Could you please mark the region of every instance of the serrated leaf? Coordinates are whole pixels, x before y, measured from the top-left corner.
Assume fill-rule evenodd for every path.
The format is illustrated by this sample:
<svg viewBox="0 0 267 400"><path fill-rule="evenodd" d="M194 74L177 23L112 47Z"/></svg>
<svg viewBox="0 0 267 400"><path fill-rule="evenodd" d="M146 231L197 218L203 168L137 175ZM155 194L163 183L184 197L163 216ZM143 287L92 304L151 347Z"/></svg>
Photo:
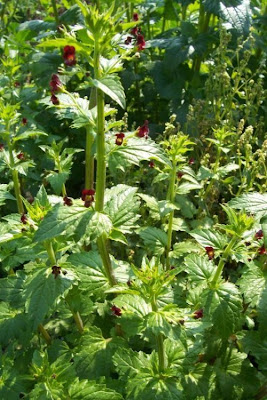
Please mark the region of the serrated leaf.
<svg viewBox="0 0 267 400"><path fill-rule="evenodd" d="M91 81L94 87L95 87L101 90L110 97L118 104L124 109L126 107L125 96L124 90L119 77L115 75L108 75L98 80L96 79L92 79Z"/></svg>
<svg viewBox="0 0 267 400"><path fill-rule="evenodd" d="M103 213L98 212L94 212L91 219L90 220L86 230L86 235L90 236L90 238L92 241L103 235L106 237L108 237L112 229L112 222L108 215L106 215Z"/></svg>
<svg viewBox="0 0 267 400"><path fill-rule="evenodd" d="M173 251L171 251L170 256L174 258L178 258L182 256L184 254L194 252L198 252L199 250L198 246L192 241L188 240L180 243L175 243L173 247Z"/></svg>
<svg viewBox="0 0 267 400"><path fill-rule="evenodd" d="M22 273L18 272L17 271L16 275L11 275L6 278L4 278L0 279L0 300L3 301L10 303L11 306L18 307L24 304L21 304L22 300L23 286L24 281L26 277Z"/></svg>
<svg viewBox="0 0 267 400"><path fill-rule="evenodd" d="M267 194L255 193L248 193L233 199L228 203L231 207L238 209L243 209L251 213L260 213L262 212L267 213Z"/></svg>
<svg viewBox="0 0 267 400"><path fill-rule="evenodd" d="M198 229L191 232L189 233L201 246L206 247L212 247L216 250L222 250L224 249L226 244L227 244L227 237L211 229Z"/></svg>
<svg viewBox="0 0 267 400"><path fill-rule="evenodd" d="M136 227L135 222L139 219L138 210L140 204L135 195L137 190L137 188L124 185L118 185L110 189L106 189L105 194L105 201L104 210L109 216L112 222L114 228L118 229L123 233L130 233L132 229Z"/></svg>
<svg viewBox="0 0 267 400"><path fill-rule="evenodd" d="M208 316L211 320L213 324L213 327L218 334L223 338L228 338L231 334L235 333L239 326L240 319L242 310L242 299L237 288L234 284L227 282L223 282L217 288L205 290L203 294L204 306L204 316Z"/></svg>
<svg viewBox="0 0 267 400"><path fill-rule="evenodd" d="M27 130L17 135L13 138L13 142L16 142L21 140L25 140L29 138L41 136L48 136L48 134L42 131L38 130Z"/></svg>
<svg viewBox="0 0 267 400"><path fill-rule="evenodd" d="M142 238L144 242L146 247L155 255L159 255L163 254L167 245L167 234L161 230L157 228L151 227L147 227L139 230L139 234L141 238Z"/></svg>
<svg viewBox="0 0 267 400"><path fill-rule="evenodd" d="M17 339L20 344L24 344L26 342L31 338L31 333L29 329L29 322L26 315L21 312L17 310L12 309L5 303L0 303L0 342L2 346L7 346L11 340Z"/></svg>
<svg viewBox="0 0 267 400"><path fill-rule="evenodd" d="M60 172L51 171L49 175L46 176L46 180L50 183L54 191L57 195L60 195L62 191L62 187L63 185L67 180L69 176L69 173L65 172Z"/></svg>
<svg viewBox="0 0 267 400"><path fill-rule="evenodd" d="M237 282L237 284L240 288L241 292L243 295L246 303L248 303L253 307L258 306L263 291L267 284L267 273L265 272L258 266L251 261L247 266L246 270L242 272L242 275Z"/></svg>
<svg viewBox="0 0 267 400"><path fill-rule="evenodd" d="M115 305L123 310L125 310L134 313L143 318L144 317L149 313L152 311L151 306L147 304L145 300L139 296L135 295L128 294L124 294L116 297L113 301Z"/></svg>
<svg viewBox="0 0 267 400"><path fill-rule="evenodd" d="M85 224L85 219L87 224L91 218L93 214L93 212L84 207L80 206L72 206L68 207L61 204L56 204L45 216L41 222L38 229L35 234L34 241L38 242L47 240L58 236L65 233L69 230L71 235L81 222L82 223Z"/></svg>
<svg viewBox="0 0 267 400"><path fill-rule="evenodd" d="M0 205L6 204L5 203L5 201L8 200L16 200L16 199L10 192L9 194L8 187L10 185L4 184L0 184Z"/></svg>
<svg viewBox="0 0 267 400"><path fill-rule="evenodd" d="M184 270L188 273L188 277L191 282L200 283L204 283L204 282L208 283L209 280L213 274L215 269L215 267L213 263L205 257L198 255L193 254L186 257L184 261L185 266Z"/></svg>
<svg viewBox="0 0 267 400"><path fill-rule="evenodd" d="M70 386L68 390L70 398L73 400L123 400L123 397L118 393L108 388L103 384L98 384L93 381L83 380L79 381L77 378Z"/></svg>
<svg viewBox="0 0 267 400"><path fill-rule="evenodd" d="M58 276L54 275L51 268L43 267L39 267L35 273L26 280L24 296L25 300L25 308L33 325L33 329L37 329L38 325L43 322L44 319L47 314L55 304L58 299L67 293L73 284L74 276L69 270L66 275L59 274Z"/></svg>

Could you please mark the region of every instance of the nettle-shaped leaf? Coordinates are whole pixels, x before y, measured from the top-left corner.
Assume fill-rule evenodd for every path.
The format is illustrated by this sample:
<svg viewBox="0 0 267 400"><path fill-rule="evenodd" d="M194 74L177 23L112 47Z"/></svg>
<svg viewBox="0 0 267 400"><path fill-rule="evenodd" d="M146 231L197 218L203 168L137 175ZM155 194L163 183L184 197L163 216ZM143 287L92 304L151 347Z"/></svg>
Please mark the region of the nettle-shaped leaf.
<svg viewBox="0 0 267 400"><path fill-rule="evenodd" d="M29 276L25 282L25 290L23 294L25 301L26 312L30 320L31 320L33 329L37 329L38 325L43 322L44 319L60 299L66 295L75 281L75 277L71 270L64 271L64 275L60 272L57 276L52 269L45 266L38 266L33 274Z"/></svg>
<svg viewBox="0 0 267 400"><path fill-rule="evenodd" d="M74 382L69 386L68 393L71 399L76 400L123 400L122 396L114 390L108 388L103 384L96 383L95 381L89 381L86 379L79 381L77 377Z"/></svg>
<svg viewBox="0 0 267 400"><path fill-rule="evenodd" d="M165 372L162 375L158 369L158 360L157 353L153 352L150 356L142 352L137 353L132 350L122 350L118 349L113 358L118 372L122 381L125 385L126 399L140 400L145 398L159 400L179 400L184 398L180 381L176 376L182 369L182 365L184 358L184 349L176 343L172 343L168 338L165 342L166 346L166 353L168 366Z"/></svg>

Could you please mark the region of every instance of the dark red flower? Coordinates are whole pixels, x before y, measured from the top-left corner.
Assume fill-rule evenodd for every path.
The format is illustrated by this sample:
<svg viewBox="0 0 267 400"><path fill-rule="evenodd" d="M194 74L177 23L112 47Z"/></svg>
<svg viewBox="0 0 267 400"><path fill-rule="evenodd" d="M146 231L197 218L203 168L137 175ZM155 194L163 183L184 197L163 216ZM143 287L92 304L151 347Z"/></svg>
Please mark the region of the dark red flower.
<svg viewBox="0 0 267 400"><path fill-rule="evenodd" d="M20 82L16 81L14 83L14 87L20 87Z"/></svg>
<svg viewBox="0 0 267 400"><path fill-rule="evenodd" d="M137 39L138 50L141 51L145 49L145 47L146 43L143 35L139 34L138 33L137 37L136 41Z"/></svg>
<svg viewBox="0 0 267 400"><path fill-rule="evenodd" d="M139 137L145 137L147 140L149 132L148 124L148 120L145 120L143 125L142 126L138 128L137 135Z"/></svg>
<svg viewBox="0 0 267 400"><path fill-rule="evenodd" d="M124 43L127 45L131 44L133 38L130 36L128 36L125 41Z"/></svg>
<svg viewBox="0 0 267 400"><path fill-rule="evenodd" d="M24 224L28 223L27 222L27 218L26 214L23 213L21 217L21 222Z"/></svg>
<svg viewBox="0 0 267 400"><path fill-rule="evenodd" d="M261 246L258 250L258 253L261 255L267 254L267 252L265 248L265 246Z"/></svg>
<svg viewBox="0 0 267 400"><path fill-rule="evenodd" d="M82 199L84 202L84 206L88 208L89 207L91 206L92 202L94 202L95 189L84 189L82 192Z"/></svg>
<svg viewBox="0 0 267 400"><path fill-rule="evenodd" d="M264 234L263 236L263 232L264 231L261 230L257 231L255 235L255 239L259 240L263 238Z"/></svg>
<svg viewBox="0 0 267 400"><path fill-rule="evenodd" d="M190 158L188 162L190 164L188 165L193 165L195 163L195 159L194 158Z"/></svg>
<svg viewBox="0 0 267 400"><path fill-rule="evenodd" d="M132 35L137 36L139 34L140 30L140 28L136 26L136 27L133 28L130 32Z"/></svg>
<svg viewBox="0 0 267 400"><path fill-rule="evenodd" d="M55 105L59 105L60 102L59 101L58 97L53 94L52 95L50 99L51 102Z"/></svg>
<svg viewBox="0 0 267 400"><path fill-rule="evenodd" d="M199 319L203 318L203 309L198 309L200 310L196 310L194 313L194 314L193 318L195 319Z"/></svg>
<svg viewBox="0 0 267 400"><path fill-rule="evenodd" d="M22 124L25 125L27 124L27 120L24 116L22 119Z"/></svg>
<svg viewBox="0 0 267 400"><path fill-rule="evenodd" d="M138 21L139 20L139 16L138 13L134 13L133 16L133 21Z"/></svg>
<svg viewBox="0 0 267 400"><path fill-rule="evenodd" d="M56 266L52 266L52 274L56 275L55 276L55 280L59 274L60 276L61 271L61 267L54 265Z"/></svg>
<svg viewBox="0 0 267 400"><path fill-rule="evenodd" d="M74 46L70 46L68 45L64 47L63 52L63 57L65 65L70 66L74 66L76 63L76 59L75 54L76 50Z"/></svg>
<svg viewBox="0 0 267 400"><path fill-rule="evenodd" d="M4 144L2 143L0 143L0 151L1 153L4 149Z"/></svg>
<svg viewBox="0 0 267 400"><path fill-rule="evenodd" d="M17 158L20 160L24 160L25 158L24 153L23 152L19 152L21 153L17 154Z"/></svg>
<svg viewBox="0 0 267 400"><path fill-rule="evenodd" d="M115 133L116 139L115 144L119 146L123 144L123 140L125 136L125 134L121 132L116 134Z"/></svg>
<svg viewBox="0 0 267 400"><path fill-rule="evenodd" d="M206 252L209 258L209 260L213 259L214 257L214 248L209 246L208 246L206 247L205 248Z"/></svg>
<svg viewBox="0 0 267 400"><path fill-rule="evenodd" d="M127 284L129 287L132 285L132 281L130 280L129 281L128 279Z"/></svg>
<svg viewBox="0 0 267 400"><path fill-rule="evenodd" d="M122 313L121 309L117 307L114 305L111 307L112 314L115 316L119 316L118 317L122 315Z"/></svg>
<svg viewBox="0 0 267 400"><path fill-rule="evenodd" d="M57 74L52 74L50 83L49 83L51 91L52 95L53 94L60 91L62 84Z"/></svg>
<svg viewBox="0 0 267 400"><path fill-rule="evenodd" d="M64 205L71 206L73 205L72 199L66 196L63 197Z"/></svg>
<svg viewBox="0 0 267 400"><path fill-rule="evenodd" d="M148 165L150 169L151 168L154 168L155 167L155 163L152 161L150 161Z"/></svg>
<svg viewBox="0 0 267 400"><path fill-rule="evenodd" d="M182 173L184 172L178 171L177 174L177 178L180 179L181 179L184 174Z"/></svg>

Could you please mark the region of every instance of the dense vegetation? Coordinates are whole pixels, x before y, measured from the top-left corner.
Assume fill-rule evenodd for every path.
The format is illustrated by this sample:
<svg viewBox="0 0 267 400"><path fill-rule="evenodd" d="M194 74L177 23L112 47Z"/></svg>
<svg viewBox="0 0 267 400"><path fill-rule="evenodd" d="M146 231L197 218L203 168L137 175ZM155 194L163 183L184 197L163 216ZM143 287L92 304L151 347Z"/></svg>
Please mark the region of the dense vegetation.
<svg viewBox="0 0 267 400"><path fill-rule="evenodd" d="M0 94L0 211L0 398L4 400L28 399L45 400L261 400L267 397L267 288L267 186L266 85L265 81L267 8L264 1L256 0L98 0L94 1L72 0L2 0L0 4Z"/></svg>

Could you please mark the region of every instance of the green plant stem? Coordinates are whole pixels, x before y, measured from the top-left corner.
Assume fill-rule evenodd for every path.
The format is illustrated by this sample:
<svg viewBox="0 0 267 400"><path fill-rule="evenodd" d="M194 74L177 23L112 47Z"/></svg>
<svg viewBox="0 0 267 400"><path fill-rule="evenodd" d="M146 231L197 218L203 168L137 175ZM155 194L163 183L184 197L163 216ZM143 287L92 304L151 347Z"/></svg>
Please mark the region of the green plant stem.
<svg viewBox="0 0 267 400"><path fill-rule="evenodd" d="M164 371L166 367L166 358L164 348L164 338L162 334L161 333L157 335L156 334L156 339L158 352L159 364L159 371L160 373L164 372ZM154 297L151 302L151 306L153 311L157 313L158 309L155 297Z"/></svg>
<svg viewBox="0 0 267 400"><path fill-rule="evenodd" d="M59 26L59 18L57 9L56 4L56 0L52 0L52 4L55 20L56 24Z"/></svg>
<svg viewBox="0 0 267 400"><path fill-rule="evenodd" d="M52 241L47 241L45 244L46 249L48 254L49 259L52 266L57 264L57 262L55 254L53 247ZM70 308L77 327L80 333L83 333L83 323L80 315L78 311L76 312L72 310L68 302L67 302Z"/></svg>
<svg viewBox="0 0 267 400"><path fill-rule="evenodd" d="M211 283L212 283L213 288L215 286L217 282L221 275L224 265L228 258L232 249L235 244L237 239L236 236L233 236L223 253L220 260Z"/></svg>
<svg viewBox="0 0 267 400"><path fill-rule="evenodd" d="M52 341L51 337L47 331L42 324L39 324L38 327L38 329L44 338L47 344L50 345Z"/></svg>
<svg viewBox="0 0 267 400"><path fill-rule="evenodd" d="M97 135L96 139L97 151L97 162L96 185L96 193L95 210L99 212L103 212L104 204L104 195L106 183L106 160L105 137L105 124L104 105L105 107L104 98L104 93L100 90L96 88L97 110ZM100 255L102 259L105 271L107 277L111 286L113 286L116 282L112 268L111 262L107 248L107 239L103 235L98 238L97 242ZM96 79L101 79L100 59L100 55L99 46L97 38L95 38L94 65L94 74Z"/></svg>
<svg viewBox="0 0 267 400"><path fill-rule="evenodd" d="M174 214L174 210L173 209L170 213L169 217L168 230L167 236L166 257L166 269L168 270L170 267L170 263L169 254L171 249L172 241L172 231ZM173 160L171 173L170 174L170 180L167 198L171 203L173 203L175 198L175 192L176 172L176 164L175 160Z"/></svg>
<svg viewBox="0 0 267 400"><path fill-rule="evenodd" d="M8 140L7 142L9 154L10 168L11 166L12 175L14 186L15 195L17 203L18 212L21 214L25 213L24 212L24 208L23 203L21 197L20 184L19 179L18 172L15 168L15 163L13 153L13 147L11 143L9 137L9 133L8 136Z"/></svg>
<svg viewBox="0 0 267 400"><path fill-rule="evenodd" d="M128 4L128 2L124 2L124 6L126 10L127 23L128 21L129 23L131 19L130 14L130 10Z"/></svg>
<svg viewBox="0 0 267 400"><path fill-rule="evenodd" d="M86 141L85 162L85 189L93 189L94 185L94 157L92 154L92 149L94 141L94 136L89 127L88 125L86 128Z"/></svg>

